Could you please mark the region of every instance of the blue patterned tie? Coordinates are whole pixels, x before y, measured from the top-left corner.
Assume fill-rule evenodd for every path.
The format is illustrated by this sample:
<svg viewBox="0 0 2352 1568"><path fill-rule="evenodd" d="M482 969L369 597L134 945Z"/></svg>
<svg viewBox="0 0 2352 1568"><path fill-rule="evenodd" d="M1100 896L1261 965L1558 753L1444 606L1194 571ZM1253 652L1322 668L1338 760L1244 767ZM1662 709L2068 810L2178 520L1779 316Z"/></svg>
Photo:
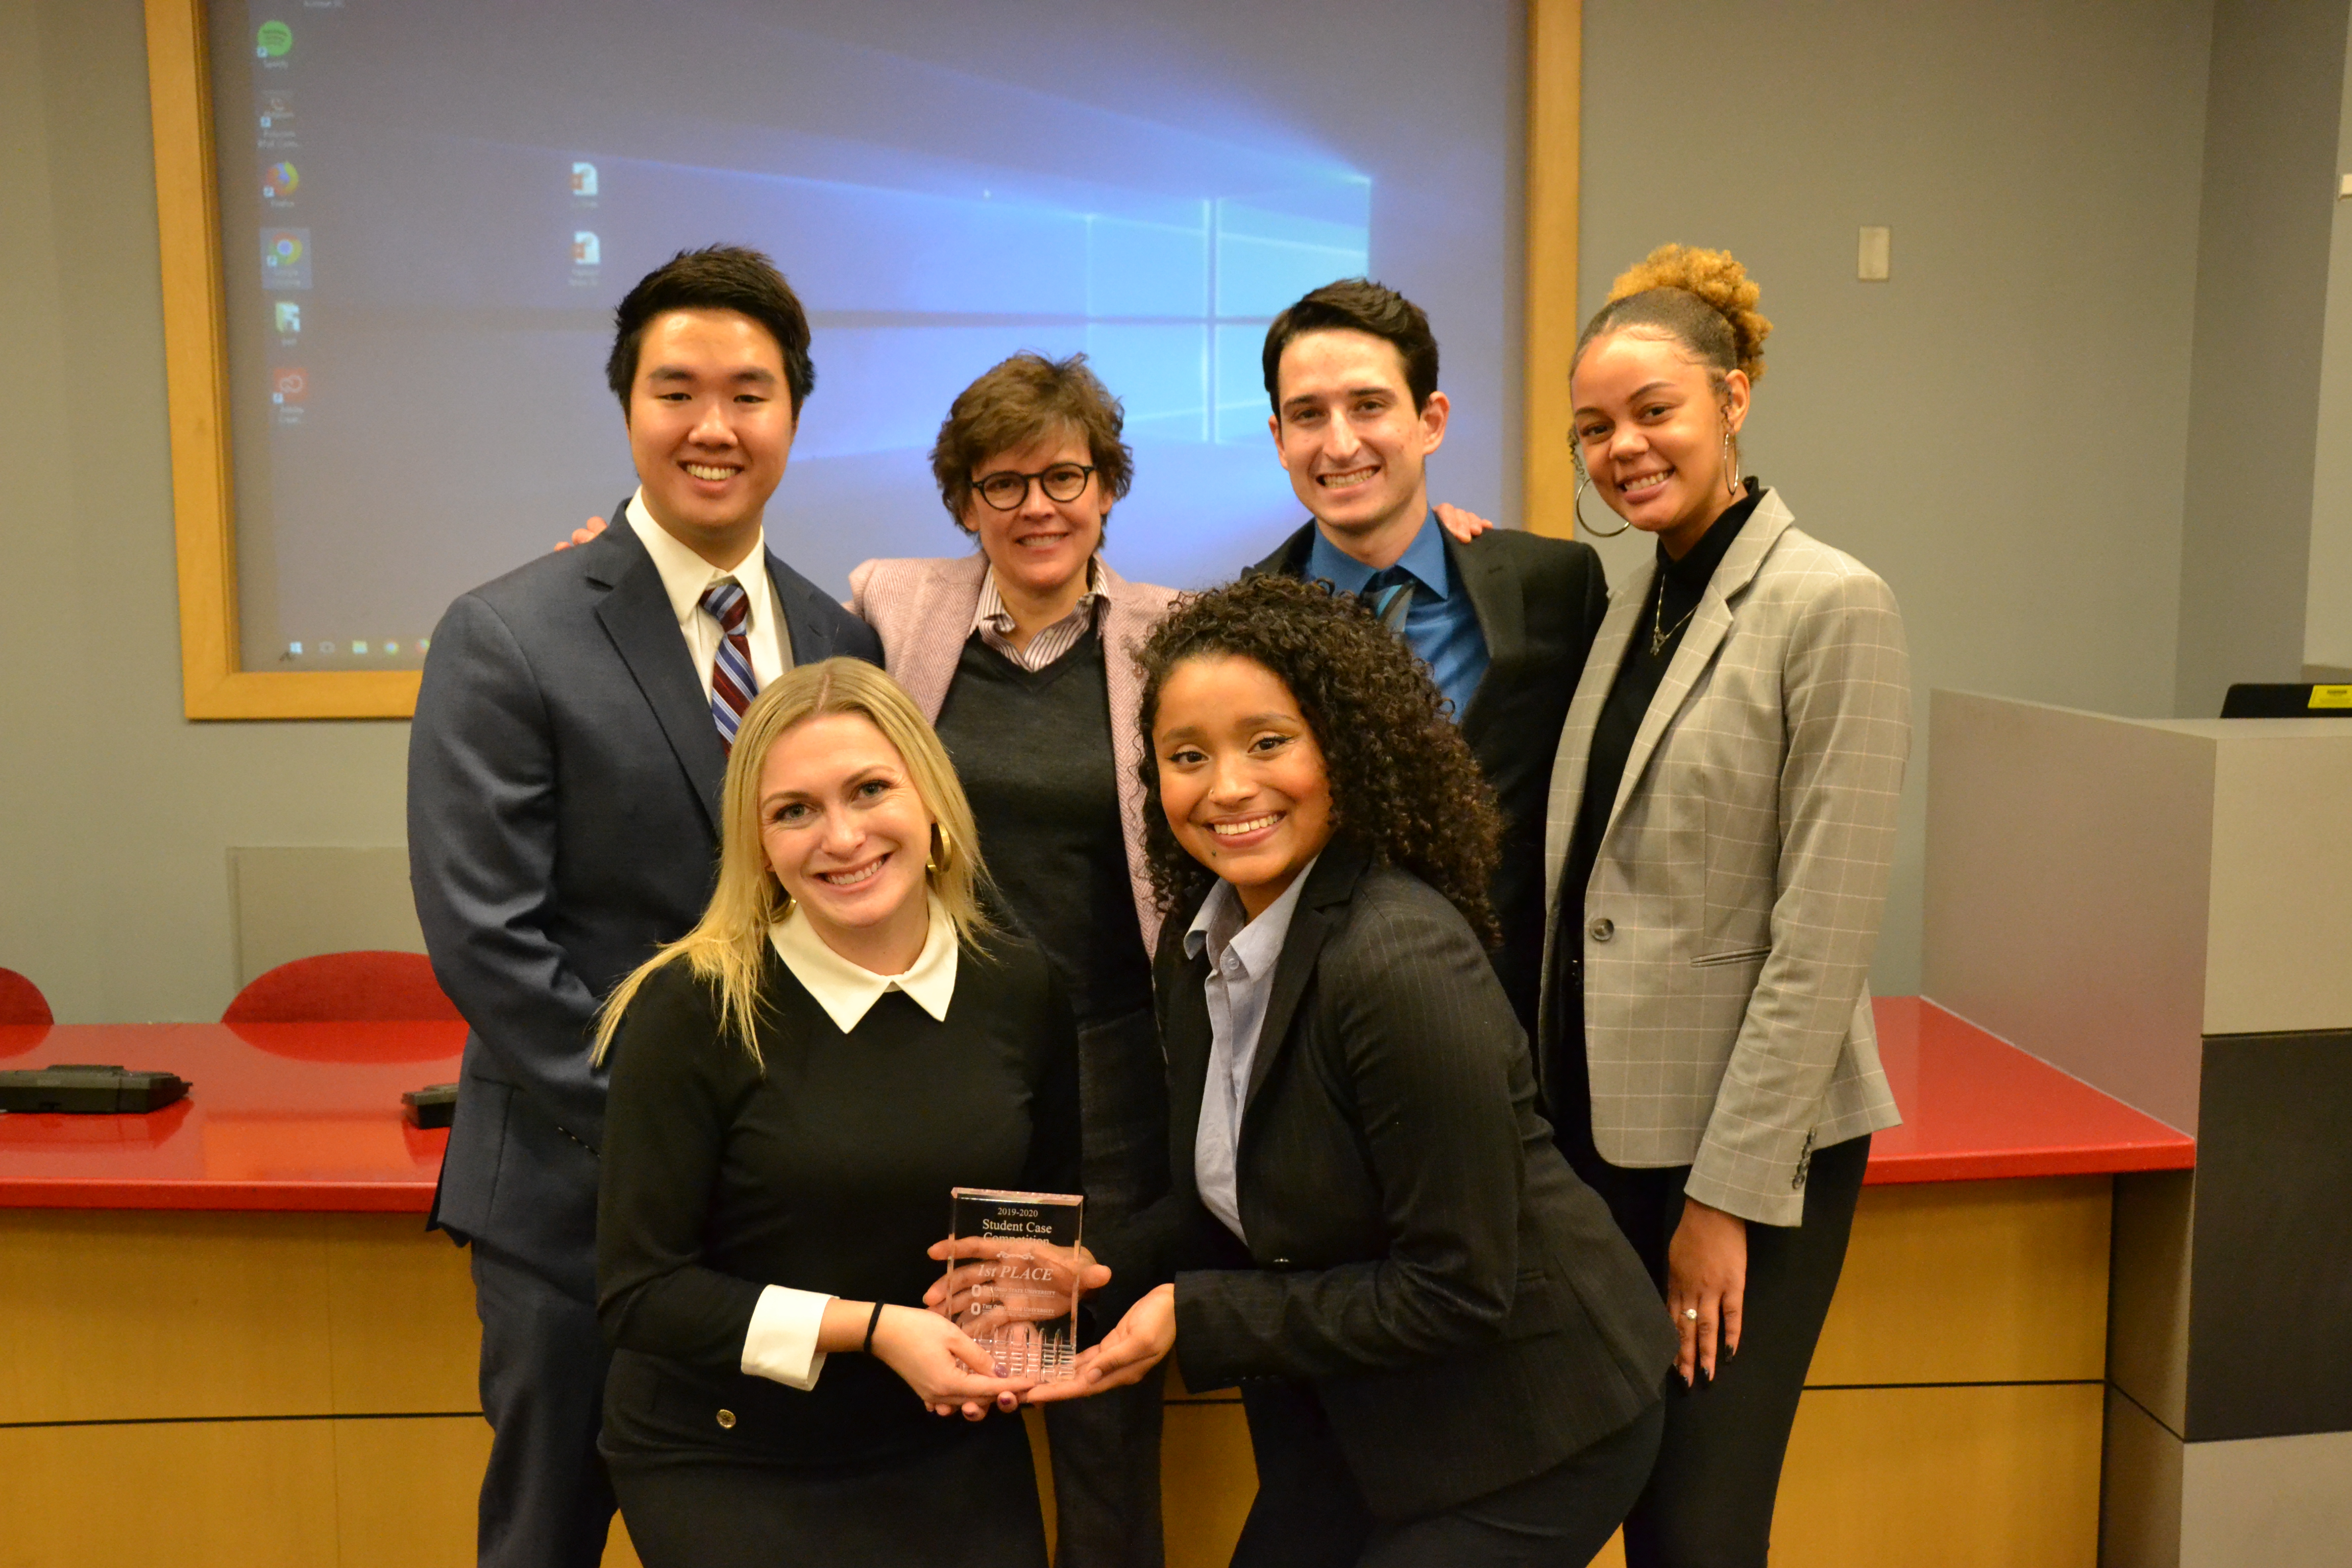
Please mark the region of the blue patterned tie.
<svg viewBox="0 0 2352 1568"><path fill-rule="evenodd" d="M1404 637L1407 617L1413 600L1413 583L1410 574L1401 566L1391 566L1375 574L1367 582L1360 597L1392 635Z"/></svg>
<svg viewBox="0 0 2352 1568"><path fill-rule="evenodd" d="M733 577L729 577L709 586L699 599L700 605L720 626L723 635L713 655L710 709L724 748L730 752L740 719L758 689L745 629L748 616L748 595Z"/></svg>

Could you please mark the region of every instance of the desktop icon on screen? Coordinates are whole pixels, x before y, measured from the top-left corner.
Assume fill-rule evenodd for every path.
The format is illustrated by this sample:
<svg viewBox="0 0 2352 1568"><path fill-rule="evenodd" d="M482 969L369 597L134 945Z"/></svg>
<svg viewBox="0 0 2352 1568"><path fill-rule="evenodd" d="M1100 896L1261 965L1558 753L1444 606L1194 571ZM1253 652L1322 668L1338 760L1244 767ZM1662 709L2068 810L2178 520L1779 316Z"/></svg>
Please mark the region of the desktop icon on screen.
<svg viewBox="0 0 2352 1568"><path fill-rule="evenodd" d="M295 195L299 184L299 172L291 163L280 161L268 167L263 173L262 196L266 201L287 202Z"/></svg>
<svg viewBox="0 0 2352 1568"><path fill-rule="evenodd" d="M263 287L269 289L309 289L312 287L310 231L306 228L265 228L261 233Z"/></svg>
<svg viewBox="0 0 2352 1568"><path fill-rule="evenodd" d="M291 28L283 21L270 20L261 25L257 33L257 56L266 60L281 58L289 53L292 46Z"/></svg>
<svg viewBox="0 0 2352 1568"><path fill-rule="evenodd" d="M583 230L574 232L572 244L572 261L573 266L583 268L598 267L601 263L601 243L596 233Z"/></svg>
<svg viewBox="0 0 2352 1568"><path fill-rule="evenodd" d="M572 163L570 181L571 192L576 197L593 198L599 195L598 172L593 163L576 161Z"/></svg>
<svg viewBox="0 0 2352 1568"><path fill-rule="evenodd" d="M279 367L271 372L272 403L278 405L299 405L306 402L308 390L307 371L295 367Z"/></svg>
<svg viewBox="0 0 2352 1568"><path fill-rule="evenodd" d="M293 641L289 644L289 654L293 657L300 657L303 653L303 644L299 641Z"/></svg>
<svg viewBox="0 0 2352 1568"><path fill-rule="evenodd" d="M369 650L369 645L364 640L354 641L350 645L351 652L355 655L366 655Z"/></svg>
<svg viewBox="0 0 2352 1568"><path fill-rule="evenodd" d="M277 332L285 338L291 339L298 337L301 329L301 308L299 302L289 300L274 301L274 322Z"/></svg>

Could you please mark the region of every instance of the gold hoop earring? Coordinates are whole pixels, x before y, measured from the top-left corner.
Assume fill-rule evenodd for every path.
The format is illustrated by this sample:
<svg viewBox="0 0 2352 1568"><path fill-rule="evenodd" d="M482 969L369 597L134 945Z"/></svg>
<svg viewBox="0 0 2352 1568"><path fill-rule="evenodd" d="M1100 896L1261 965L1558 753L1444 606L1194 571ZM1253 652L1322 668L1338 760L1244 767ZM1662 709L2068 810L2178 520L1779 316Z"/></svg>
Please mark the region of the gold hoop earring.
<svg viewBox="0 0 2352 1568"><path fill-rule="evenodd" d="M1732 430L1727 421L1724 426L1722 453L1727 492L1736 497L1740 493L1740 477Z"/></svg>
<svg viewBox="0 0 2352 1568"><path fill-rule="evenodd" d="M1589 476L1579 455L1573 458L1579 478L1572 510L1575 525L1579 533L1604 539L1618 537L1631 528L1630 521L1622 519L1616 530L1605 531L1591 527L1581 516L1580 507L1581 498L1590 485Z"/></svg>
<svg viewBox="0 0 2352 1568"><path fill-rule="evenodd" d="M940 861L950 858L952 854L952 840L944 824L934 823L934 831L937 836L937 847L934 853L927 857L927 871L935 875L940 871Z"/></svg>

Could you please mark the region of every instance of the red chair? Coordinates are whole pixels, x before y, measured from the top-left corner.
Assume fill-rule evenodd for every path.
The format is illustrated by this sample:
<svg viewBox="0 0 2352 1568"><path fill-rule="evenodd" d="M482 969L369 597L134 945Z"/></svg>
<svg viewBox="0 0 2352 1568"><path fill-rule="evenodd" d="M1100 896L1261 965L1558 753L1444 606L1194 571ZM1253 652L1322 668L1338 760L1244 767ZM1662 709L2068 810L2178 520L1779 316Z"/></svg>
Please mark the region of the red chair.
<svg viewBox="0 0 2352 1568"><path fill-rule="evenodd" d="M12 970L0 968L0 1025L49 1026L55 1022L52 1011L37 986L25 976Z"/></svg>
<svg viewBox="0 0 2352 1568"><path fill-rule="evenodd" d="M462 1021L461 1016L438 985L425 955L404 952L362 951L325 954L293 961L268 971L242 989L221 1016L224 1024L367 1021Z"/></svg>

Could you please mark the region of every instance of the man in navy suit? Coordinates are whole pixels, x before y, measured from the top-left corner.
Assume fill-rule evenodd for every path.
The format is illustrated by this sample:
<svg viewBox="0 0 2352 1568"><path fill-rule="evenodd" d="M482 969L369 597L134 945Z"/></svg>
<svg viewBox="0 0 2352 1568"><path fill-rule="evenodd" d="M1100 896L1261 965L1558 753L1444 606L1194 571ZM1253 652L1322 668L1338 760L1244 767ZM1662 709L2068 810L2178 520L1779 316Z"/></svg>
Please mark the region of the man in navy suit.
<svg viewBox="0 0 2352 1568"><path fill-rule="evenodd" d="M765 548L763 510L782 473L813 373L805 313L782 277L756 251L719 247L680 255L640 281L619 306L607 379L622 404L640 488L593 543L541 559L457 599L434 633L416 708L409 759L408 826L414 893L436 976L471 1026L433 1221L470 1247L482 1337L479 1388L495 1438L480 1497L478 1561L503 1568L588 1568L600 1561L615 1503L595 1447L608 1353L594 1315L594 1229L606 1076L589 1062L593 1014L614 983L696 921L712 889L726 751L743 700L793 665L845 654L881 662L873 632Z"/></svg>

